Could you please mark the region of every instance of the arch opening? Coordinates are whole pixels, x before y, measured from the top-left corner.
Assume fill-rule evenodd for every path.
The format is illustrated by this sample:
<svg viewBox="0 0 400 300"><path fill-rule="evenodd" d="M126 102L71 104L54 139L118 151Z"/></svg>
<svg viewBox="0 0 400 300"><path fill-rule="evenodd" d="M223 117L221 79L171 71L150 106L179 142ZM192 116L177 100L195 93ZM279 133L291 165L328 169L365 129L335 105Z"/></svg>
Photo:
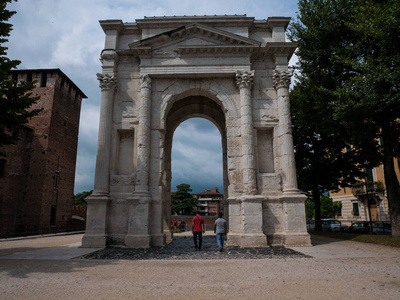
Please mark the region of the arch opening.
<svg viewBox="0 0 400 300"><path fill-rule="evenodd" d="M171 226L171 191L175 190L177 184L186 183L191 185L190 179L186 182L179 182L172 179L173 172L172 159L179 159L181 155L186 155L187 160L193 156L196 149L195 145L190 146L191 150L182 148L182 144L174 138L175 134L180 132L181 125L183 130L190 130L185 134L195 138L201 144L201 139L207 138L207 132L213 132L213 138L211 142L221 149L217 157L212 157L208 162L206 156L202 161L202 171L204 176L207 176L207 168L211 168L216 159L220 159L219 167L222 178L217 185L213 184L207 189L218 187L220 192L224 195L222 203L224 209L226 212L226 199L228 183L227 166L226 122L222 107L217 103L209 98L202 96L189 96L174 102L169 111L166 120L165 142L164 147L165 151L164 160L165 183L166 190L163 217L164 215L164 233L172 238ZM194 129L194 123L198 126L206 124L207 130L202 133L197 131L189 132ZM207 186L208 182L201 185L195 182L197 188L192 192L202 192L197 190ZM181 152L173 153L173 144L179 149L181 146ZM189 176L195 176L197 170L192 170L193 172L186 170L186 172L192 174ZM203 155L209 153L206 149L203 149ZM218 143L218 137L222 138Z"/></svg>

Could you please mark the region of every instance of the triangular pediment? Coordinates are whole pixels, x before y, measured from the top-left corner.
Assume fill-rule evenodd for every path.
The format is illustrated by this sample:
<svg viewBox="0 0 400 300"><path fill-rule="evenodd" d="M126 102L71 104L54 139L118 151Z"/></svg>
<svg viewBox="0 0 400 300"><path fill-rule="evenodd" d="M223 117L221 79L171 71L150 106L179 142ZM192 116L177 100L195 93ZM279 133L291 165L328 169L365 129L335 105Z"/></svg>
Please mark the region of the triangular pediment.
<svg viewBox="0 0 400 300"><path fill-rule="evenodd" d="M255 49L259 48L260 42L241 36L219 29L206 26L201 24L193 23L194 24L187 25L168 31L162 33L146 39L140 40L129 45L132 52L137 55L156 53L161 51L165 53L167 52L174 51L182 55L192 53L196 53L233 52L251 52Z"/></svg>

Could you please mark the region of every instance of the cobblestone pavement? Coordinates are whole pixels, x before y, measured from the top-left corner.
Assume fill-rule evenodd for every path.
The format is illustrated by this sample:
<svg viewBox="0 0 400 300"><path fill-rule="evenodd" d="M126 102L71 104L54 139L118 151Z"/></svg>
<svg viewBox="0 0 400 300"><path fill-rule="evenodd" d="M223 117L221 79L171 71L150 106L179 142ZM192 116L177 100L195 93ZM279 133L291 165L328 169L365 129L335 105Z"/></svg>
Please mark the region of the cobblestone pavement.
<svg viewBox="0 0 400 300"><path fill-rule="evenodd" d="M203 243L201 251L195 251L194 244L192 236L179 236L174 238L173 242L163 247L156 247L144 249L107 248L82 256L81 258L89 259L116 260L124 259L129 260L191 260L234 259L255 259L299 257L308 257L308 256L288 248L282 247L252 248L242 248L230 246L224 247L223 251L219 253L215 236L203 236Z"/></svg>

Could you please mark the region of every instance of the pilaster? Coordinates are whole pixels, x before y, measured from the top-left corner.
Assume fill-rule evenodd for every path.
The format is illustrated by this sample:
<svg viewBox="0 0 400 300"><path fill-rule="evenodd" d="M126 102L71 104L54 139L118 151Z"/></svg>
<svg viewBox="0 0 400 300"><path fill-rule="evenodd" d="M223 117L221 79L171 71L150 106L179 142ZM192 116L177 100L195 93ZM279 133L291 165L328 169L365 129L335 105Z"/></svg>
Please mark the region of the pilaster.
<svg viewBox="0 0 400 300"><path fill-rule="evenodd" d="M152 201L149 189L150 148L151 132L150 128L151 96L151 79L149 75L142 75L140 78L141 82L140 97L138 133L137 144L137 180L135 186L135 190L131 196L127 198L129 215L128 226L128 232L125 238L125 245L129 248L139 248L150 247L151 242L150 231L150 220L149 216L150 212L150 206Z"/></svg>

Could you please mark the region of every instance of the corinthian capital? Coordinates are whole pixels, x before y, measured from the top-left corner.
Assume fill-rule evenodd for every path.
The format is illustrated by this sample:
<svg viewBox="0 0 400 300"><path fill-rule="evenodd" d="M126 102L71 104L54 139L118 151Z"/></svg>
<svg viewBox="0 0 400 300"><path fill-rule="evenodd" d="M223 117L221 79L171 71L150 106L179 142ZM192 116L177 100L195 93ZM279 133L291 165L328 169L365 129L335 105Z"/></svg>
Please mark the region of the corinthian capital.
<svg viewBox="0 0 400 300"><path fill-rule="evenodd" d="M253 83L254 71L237 71L236 76L236 83L239 89L242 88L247 87L245 88L250 88Z"/></svg>
<svg viewBox="0 0 400 300"><path fill-rule="evenodd" d="M141 84L141 88L146 88L150 89L151 87L151 80L150 76L146 74L147 75L141 75L140 78Z"/></svg>
<svg viewBox="0 0 400 300"><path fill-rule="evenodd" d="M117 88L117 78L113 75L106 74L102 74L98 73L97 75L97 79L98 79L100 83L99 85L102 91L103 90L108 90L106 89L114 90L114 92Z"/></svg>
<svg viewBox="0 0 400 300"><path fill-rule="evenodd" d="M282 87L289 88L292 75L293 75L293 70L285 70L283 71L275 70L273 76L273 84L275 88L276 89Z"/></svg>

